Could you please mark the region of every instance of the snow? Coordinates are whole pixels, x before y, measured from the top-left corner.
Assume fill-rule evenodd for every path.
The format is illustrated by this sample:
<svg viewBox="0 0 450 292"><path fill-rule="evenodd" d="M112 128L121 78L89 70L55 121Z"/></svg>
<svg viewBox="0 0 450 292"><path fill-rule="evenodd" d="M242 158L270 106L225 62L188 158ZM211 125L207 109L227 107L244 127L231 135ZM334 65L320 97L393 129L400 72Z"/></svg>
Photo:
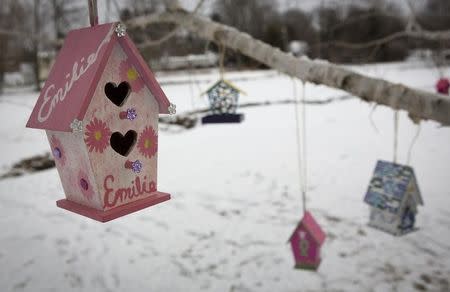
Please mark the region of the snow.
<svg viewBox="0 0 450 292"><path fill-rule="evenodd" d="M391 160L393 148L393 111L385 107L377 106L372 118L379 132L371 125L370 116L372 106L355 98L323 105L307 105L308 207L327 234L322 253L322 263L317 273L293 269L293 260L287 240L302 214L296 158L294 105L265 106L240 109L245 115L245 121L238 125L208 125L181 132L160 131L159 150L158 190L172 193L173 200L104 224L65 211L55 206L55 201L64 197L56 169L0 180L0 291L357 291L413 291L425 288L430 291L448 291L450 270L450 162L450 130L431 121L421 123L421 133L413 149L411 163L415 170L425 203L419 210L417 224L420 230L402 237L394 237L366 226L370 210L362 201L377 159ZM49 151L44 132L24 127L37 97L36 93L9 93L0 97L1 170L6 171L15 161ZM228 72L225 76L248 94L242 97L242 102L292 99L292 79L272 71ZM219 75L213 70L202 73L164 73L158 75L165 91L180 112L206 106L206 99L198 97ZM438 72L422 64L398 63L351 67L366 74L432 91ZM400 112L399 163L405 163L408 149L416 129L405 113ZM322 99L346 93L308 84L306 88L306 99Z"/></svg>

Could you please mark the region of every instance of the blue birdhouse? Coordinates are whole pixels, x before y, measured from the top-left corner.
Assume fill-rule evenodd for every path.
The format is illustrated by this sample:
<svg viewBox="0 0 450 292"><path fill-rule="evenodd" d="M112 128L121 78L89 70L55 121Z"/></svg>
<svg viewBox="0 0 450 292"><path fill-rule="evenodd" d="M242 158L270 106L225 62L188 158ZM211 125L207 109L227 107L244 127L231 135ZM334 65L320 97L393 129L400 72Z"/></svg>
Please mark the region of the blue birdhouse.
<svg viewBox="0 0 450 292"><path fill-rule="evenodd" d="M210 106L210 114L202 118L202 124L215 123L239 123L243 121L245 115L236 113L238 106L239 94L244 93L230 82L223 79L221 79L213 85L205 92L202 94L206 94L209 100Z"/></svg>
<svg viewBox="0 0 450 292"><path fill-rule="evenodd" d="M377 163L366 194L364 200L370 206L370 215L369 226L377 228L394 235L401 235L414 230L415 219L418 212L417 205L424 205L413 169L409 166L394 163L385 161L378 161Z"/></svg>

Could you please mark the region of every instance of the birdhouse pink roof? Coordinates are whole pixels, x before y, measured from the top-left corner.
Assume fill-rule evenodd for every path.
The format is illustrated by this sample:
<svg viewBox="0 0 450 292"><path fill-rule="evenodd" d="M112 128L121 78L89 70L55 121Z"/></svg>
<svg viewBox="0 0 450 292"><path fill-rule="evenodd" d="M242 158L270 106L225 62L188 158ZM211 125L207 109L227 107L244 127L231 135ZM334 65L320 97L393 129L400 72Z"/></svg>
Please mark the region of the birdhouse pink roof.
<svg viewBox="0 0 450 292"><path fill-rule="evenodd" d="M71 131L70 124L75 118L82 121L112 50L115 44L119 44L127 55L142 78L144 82L159 104L159 113L168 114L170 103L148 66L131 40L127 35L120 37L116 34L115 30L117 23L111 23L70 31L59 53L28 121L27 127L67 132Z"/></svg>
<svg viewBox="0 0 450 292"><path fill-rule="evenodd" d="M291 235L289 240L291 240L293 235L297 233L296 232L300 226L303 226L311 235L318 245L322 245L326 237L326 235L310 213L310 212L306 211L303 218L302 219L297 226L297 227Z"/></svg>

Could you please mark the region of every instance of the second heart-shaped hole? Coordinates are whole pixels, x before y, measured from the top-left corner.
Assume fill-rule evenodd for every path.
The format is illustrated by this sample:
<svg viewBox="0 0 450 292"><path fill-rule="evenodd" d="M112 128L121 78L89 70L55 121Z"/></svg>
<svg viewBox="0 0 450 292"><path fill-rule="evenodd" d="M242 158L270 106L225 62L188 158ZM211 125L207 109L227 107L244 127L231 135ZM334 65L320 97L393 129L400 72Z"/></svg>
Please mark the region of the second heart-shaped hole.
<svg viewBox="0 0 450 292"><path fill-rule="evenodd" d="M116 83L109 82L106 84L104 90L105 94L111 102L112 102L117 106L122 106L127 98L131 90L129 83L124 81L118 85L114 84Z"/></svg>
<svg viewBox="0 0 450 292"><path fill-rule="evenodd" d="M114 151L118 153L123 156L127 156L130 153L134 146L136 142L137 137L137 133L133 130L129 130L124 136L123 134L119 132L115 132L111 135L110 140L110 144Z"/></svg>

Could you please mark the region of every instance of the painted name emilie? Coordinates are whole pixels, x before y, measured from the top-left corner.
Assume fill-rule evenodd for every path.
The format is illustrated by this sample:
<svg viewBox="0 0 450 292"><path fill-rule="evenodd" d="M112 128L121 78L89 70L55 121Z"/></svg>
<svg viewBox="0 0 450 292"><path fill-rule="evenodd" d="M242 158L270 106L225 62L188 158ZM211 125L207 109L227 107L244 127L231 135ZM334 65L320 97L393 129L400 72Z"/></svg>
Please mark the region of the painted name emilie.
<svg viewBox="0 0 450 292"><path fill-rule="evenodd" d="M44 93L43 101L40 107L37 118L40 123L45 122L51 115L53 111L59 102L63 102L65 98L72 88L75 83L82 77L97 60L99 54L101 50L110 40L113 33L112 27L105 37L99 45L95 52L91 53L87 58L82 57L79 64L77 60L72 67L72 72L66 74L66 81L63 87L56 89L55 84L50 84L47 88Z"/></svg>
<svg viewBox="0 0 450 292"><path fill-rule="evenodd" d="M133 198L142 197L147 194L151 194L156 192L156 183L153 181L148 181L146 176L142 179L138 176L133 180L129 186L125 187L114 187L114 183L115 179L113 175L107 175L104 180L103 186L104 188L104 208L110 208L130 202Z"/></svg>

